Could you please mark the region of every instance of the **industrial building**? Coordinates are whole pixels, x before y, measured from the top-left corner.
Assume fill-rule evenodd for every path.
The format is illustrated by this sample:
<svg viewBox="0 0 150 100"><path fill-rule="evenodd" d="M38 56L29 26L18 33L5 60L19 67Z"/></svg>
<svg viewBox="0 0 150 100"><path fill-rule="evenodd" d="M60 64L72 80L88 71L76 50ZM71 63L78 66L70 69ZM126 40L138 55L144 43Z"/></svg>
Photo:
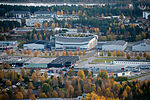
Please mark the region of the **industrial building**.
<svg viewBox="0 0 150 100"><path fill-rule="evenodd" d="M36 50L42 50L47 49L51 50L52 44L50 41L42 40L35 40L31 41L23 45L24 50L25 49Z"/></svg>
<svg viewBox="0 0 150 100"><path fill-rule="evenodd" d="M79 57L77 56L61 56L57 58L50 63L48 64L48 68L53 68L51 67L59 68L72 66L74 64L79 60Z"/></svg>
<svg viewBox="0 0 150 100"><path fill-rule="evenodd" d="M102 45L102 50L104 51L108 51L108 50L113 51L116 50L114 51L118 50L123 51L125 50L127 46L127 42L126 42L122 40L115 41L117 40L113 41L108 41Z"/></svg>
<svg viewBox="0 0 150 100"><path fill-rule="evenodd" d="M148 60L143 60L131 59L132 60L128 59L117 59L119 60L114 60L113 64L119 65L123 65L130 66L131 64L131 66L144 65L150 65L150 61Z"/></svg>
<svg viewBox="0 0 150 100"><path fill-rule="evenodd" d="M48 64L49 63L55 59L57 58L45 58L37 57L33 57L35 58L31 58L25 62L24 63L23 67L29 69L34 69L34 68L38 69L36 68L41 69L46 69L49 67L47 66Z"/></svg>
<svg viewBox="0 0 150 100"><path fill-rule="evenodd" d="M89 50L93 48L95 48L95 47L97 44L98 37L99 36L88 33L62 33L64 34L59 34L55 35L55 49L58 50Z"/></svg>
<svg viewBox="0 0 150 100"><path fill-rule="evenodd" d="M18 45L17 41L0 41L0 51L2 51L8 49L16 49L17 47L17 43Z"/></svg>
<svg viewBox="0 0 150 100"><path fill-rule="evenodd" d="M134 44L132 47L132 51L142 52L143 51L150 51L150 40L146 39L143 40L135 43Z"/></svg>

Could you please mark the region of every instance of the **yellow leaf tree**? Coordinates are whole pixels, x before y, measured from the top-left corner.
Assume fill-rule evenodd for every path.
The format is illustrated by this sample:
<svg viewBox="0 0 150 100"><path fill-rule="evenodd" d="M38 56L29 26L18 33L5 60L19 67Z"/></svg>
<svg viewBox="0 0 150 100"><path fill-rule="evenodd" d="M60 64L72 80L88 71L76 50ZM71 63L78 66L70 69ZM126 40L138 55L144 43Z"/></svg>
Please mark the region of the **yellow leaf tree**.
<svg viewBox="0 0 150 100"><path fill-rule="evenodd" d="M76 52L75 50L74 55L77 56L77 51Z"/></svg>

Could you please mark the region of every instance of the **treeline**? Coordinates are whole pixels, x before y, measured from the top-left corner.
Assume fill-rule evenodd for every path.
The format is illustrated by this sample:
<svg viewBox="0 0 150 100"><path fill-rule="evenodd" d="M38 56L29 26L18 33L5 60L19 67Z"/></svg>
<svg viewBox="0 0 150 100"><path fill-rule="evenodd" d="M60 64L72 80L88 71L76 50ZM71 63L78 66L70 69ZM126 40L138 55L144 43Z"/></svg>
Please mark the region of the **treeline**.
<svg viewBox="0 0 150 100"><path fill-rule="evenodd" d="M2 32L8 32L14 28L16 27L20 27L20 23L16 21L0 21L0 32L4 33Z"/></svg>
<svg viewBox="0 0 150 100"><path fill-rule="evenodd" d="M109 78L106 70L104 71L99 71L97 77L93 77L93 76L92 72L85 70L79 70L77 73L72 69L69 70L68 74L64 75L61 73L60 77L53 76L49 78L48 77L48 73L46 72L43 74L41 74L40 70L32 70L26 69L26 70L22 68L20 74L14 71L10 70L6 71L2 70L0 70L0 78L1 82L0 89L0 98L4 100L13 99L25 99L29 98L33 99L38 98L75 98L82 95L82 94L86 93L85 99L83 100L90 100L93 98L101 100L109 99L113 99L120 100L118 99L133 100L149 100L150 98L149 94L150 94L149 88L150 86L150 81L141 81L135 80L130 82L126 81L118 83L115 80L114 82L114 78L113 74L109 75ZM73 77L76 73L77 77ZM2 65L3 68L6 65ZM38 92L33 92L33 91L37 91ZM15 84L18 83L18 85Z"/></svg>
<svg viewBox="0 0 150 100"><path fill-rule="evenodd" d="M44 3L50 2L55 3L59 3L57 2L63 3L68 2L73 3L71 2L76 3L130 3L133 1L129 0L95 0L97 1L93 0L66 0L68 1L64 0L2 0L0 1L11 2L15 2L13 3L20 2L28 2L41 3L41 2Z"/></svg>
<svg viewBox="0 0 150 100"><path fill-rule="evenodd" d="M142 10L140 10L137 6L139 5L134 5L136 6L135 8L137 9L122 9L114 7L112 7L109 5L103 6L105 7L97 6L92 7L80 6L60 6L44 7L40 7L28 6L30 7L26 6L16 6L4 5L0 5L1 10L0 15L1 16L3 16L10 11L14 10L15 11L31 11L29 12L34 13L34 12L39 10L48 11L46 10L56 12L62 10L66 13L68 13L66 12L72 13L73 9L76 13L77 12L80 10L82 12L86 11L89 17L90 16L101 16L102 12L104 15L104 16L113 15L121 15L122 13L126 16L133 16L137 17L142 15Z"/></svg>

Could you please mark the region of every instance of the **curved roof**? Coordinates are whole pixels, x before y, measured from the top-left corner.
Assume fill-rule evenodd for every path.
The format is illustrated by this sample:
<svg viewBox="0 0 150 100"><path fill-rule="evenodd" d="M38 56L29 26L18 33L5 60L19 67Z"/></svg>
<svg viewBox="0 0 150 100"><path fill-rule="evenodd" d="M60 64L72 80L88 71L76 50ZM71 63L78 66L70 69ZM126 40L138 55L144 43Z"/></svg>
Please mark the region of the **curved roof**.
<svg viewBox="0 0 150 100"><path fill-rule="evenodd" d="M91 35L86 37L87 36L83 37L73 37L65 36L55 35L55 38L56 42L74 42L78 43L83 42L88 42L95 37L93 36L95 35Z"/></svg>

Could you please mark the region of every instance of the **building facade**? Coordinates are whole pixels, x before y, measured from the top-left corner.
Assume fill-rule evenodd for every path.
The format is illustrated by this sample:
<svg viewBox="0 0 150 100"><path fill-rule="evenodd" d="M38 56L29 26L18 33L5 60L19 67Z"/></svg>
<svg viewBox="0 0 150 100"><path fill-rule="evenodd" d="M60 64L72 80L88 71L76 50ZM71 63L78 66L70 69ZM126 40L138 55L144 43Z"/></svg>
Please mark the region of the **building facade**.
<svg viewBox="0 0 150 100"><path fill-rule="evenodd" d="M150 40L143 39L145 40L134 43L134 45L132 47L132 51L142 52L146 51L150 51Z"/></svg>
<svg viewBox="0 0 150 100"><path fill-rule="evenodd" d="M9 13L9 17L17 18L21 19L24 18L30 18L31 17L31 13L27 11L10 11Z"/></svg>
<svg viewBox="0 0 150 100"><path fill-rule="evenodd" d="M47 17L43 16L45 17L32 17L28 19L26 19L26 26L30 26L31 27L35 26L35 23L37 23L41 25L42 27L43 23L44 22L48 22L53 21L53 18L51 17Z"/></svg>
<svg viewBox="0 0 150 100"><path fill-rule="evenodd" d="M37 17L50 17L54 18L55 17L55 13L53 13L49 11L36 11L35 13L34 11L34 16Z"/></svg>
<svg viewBox="0 0 150 100"><path fill-rule="evenodd" d="M97 41L98 37L97 35L87 34L75 34L77 35L73 34L75 35L71 34L59 34L55 35L55 49L58 50L89 50L93 48L97 45Z"/></svg>
<svg viewBox="0 0 150 100"><path fill-rule="evenodd" d="M79 16L77 15L57 15L55 16L57 20L79 20Z"/></svg>
<svg viewBox="0 0 150 100"><path fill-rule="evenodd" d="M40 40L34 40L36 41L31 41L23 45L23 48L26 49L34 50L38 50L51 49L51 45L50 41Z"/></svg>
<svg viewBox="0 0 150 100"><path fill-rule="evenodd" d="M6 50L9 49L16 49L17 47L17 41L0 41L0 51Z"/></svg>
<svg viewBox="0 0 150 100"><path fill-rule="evenodd" d="M150 65L150 61L144 60L130 60L126 59L124 60L114 60L113 64L122 65L131 65L135 66L140 65Z"/></svg>
<svg viewBox="0 0 150 100"><path fill-rule="evenodd" d="M119 41L107 41L107 43L104 43L102 46L102 50L104 51L108 51L108 50L112 51L116 50L114 51L118 50L123 51L125 50L127 46L127 42L126 42L122 40L117 40Z"/></svg>

